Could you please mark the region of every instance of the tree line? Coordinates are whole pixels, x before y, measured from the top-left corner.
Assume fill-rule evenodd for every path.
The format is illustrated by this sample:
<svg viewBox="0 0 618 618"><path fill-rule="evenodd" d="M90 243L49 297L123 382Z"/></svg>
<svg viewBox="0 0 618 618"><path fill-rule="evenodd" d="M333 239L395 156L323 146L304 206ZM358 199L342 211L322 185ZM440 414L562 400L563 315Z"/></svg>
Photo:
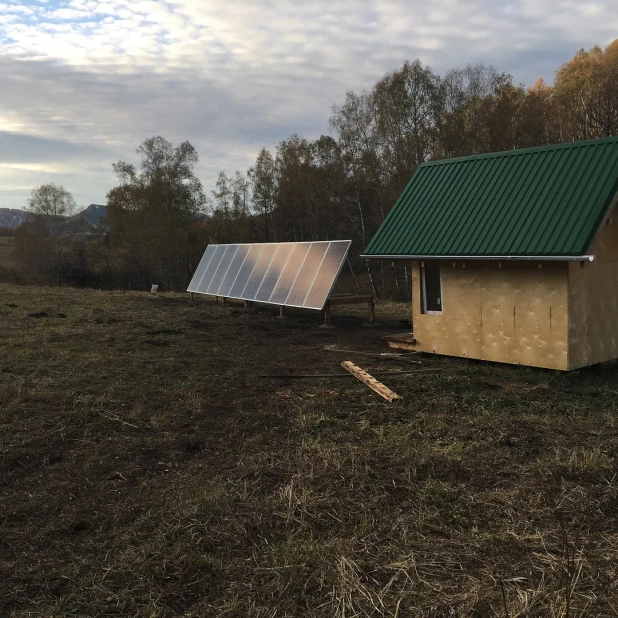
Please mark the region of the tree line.
<svg viewBox="0 0 618 618"><path fill-rule="evenodd" d="M618 135L618 39L606 47L579 51L557 70L553 86L540 79L530 87L514 83L512 76L484 63L451 70L440 76L416 59L381 77L369 91L348 91L342 103L333 106L329 122L331 133L311 141L296 134L280 142L273 153L263 147L251 169L231 175L221 172L209 196L194 172L199 156L189 141L176 147L160 136L147 139L138 149L140 168L122 161L113 165L119 184L107 194L108 219L94 232L72 234L64 223L75 208L71 198L61 186L45 185L34 190L29 205L31 216L16 234L16 256L29 276L57 283L68 277L105 286L147 288L154 282L166 289L184 290L207 243L297 241L344 238L353 239L353 256L362 251L417 168L424 161Z"/></svg>

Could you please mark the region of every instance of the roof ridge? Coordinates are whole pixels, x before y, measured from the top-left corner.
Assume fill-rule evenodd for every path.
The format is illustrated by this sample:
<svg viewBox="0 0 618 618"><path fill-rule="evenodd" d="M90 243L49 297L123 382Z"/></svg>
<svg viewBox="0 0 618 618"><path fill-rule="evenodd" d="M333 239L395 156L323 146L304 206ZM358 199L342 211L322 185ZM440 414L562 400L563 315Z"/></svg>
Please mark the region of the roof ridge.
<svg viewBox="0 0 618 618"><path fill-rule="evenodd" d="M496 151L488 153L482 153L457 157L429 160L422 163L417 168L455 163L472 160L513 156L523 154L564 149L592 146L599 146L603 144L615 142L618 143L618 135L608 137L557 143L553 144L501 151Z"/></svg>

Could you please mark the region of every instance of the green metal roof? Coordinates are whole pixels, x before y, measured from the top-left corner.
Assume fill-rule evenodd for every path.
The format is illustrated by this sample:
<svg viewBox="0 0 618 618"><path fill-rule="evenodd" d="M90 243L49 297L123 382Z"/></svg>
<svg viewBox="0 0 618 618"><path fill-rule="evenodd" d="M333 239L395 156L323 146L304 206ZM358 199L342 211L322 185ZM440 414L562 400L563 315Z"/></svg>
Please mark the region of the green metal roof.
<svg viewBox="0 0 618 618"><path fill-rule="evenodd" d="M422 163L365 250L365 256L561 256L578 256L586 253L618 189L618 137Z"/></svg>

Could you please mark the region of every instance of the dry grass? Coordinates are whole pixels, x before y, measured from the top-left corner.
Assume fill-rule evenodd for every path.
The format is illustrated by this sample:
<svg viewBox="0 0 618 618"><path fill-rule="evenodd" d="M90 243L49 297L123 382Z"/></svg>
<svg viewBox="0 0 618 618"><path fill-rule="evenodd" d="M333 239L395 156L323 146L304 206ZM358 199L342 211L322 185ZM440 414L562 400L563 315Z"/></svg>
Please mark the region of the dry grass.
<svg viewBox="0 0 618 618"><path fill-rule="evenodd" d="M618 369L614 363L569 374L445 359L436 364L443 372L391 377L384 381L405 399L389 405L356 380L263 380L258 373L338 373L341 357L321 350L324 345L384 352L381 336L403 327L407 309L392 302L377 308L382 328L362 329L362 308L337 312L334 330L318 330L316 314L295 312L286 320L275 320L276 309L247 310L237 304L221 305L202 299L191 305L185 296L0 286L0 531L0 615L14 617L116 616L387 617L588 617L617 615L618 513ZM370 371L397 367L372 358L349 358Z"/></svg>

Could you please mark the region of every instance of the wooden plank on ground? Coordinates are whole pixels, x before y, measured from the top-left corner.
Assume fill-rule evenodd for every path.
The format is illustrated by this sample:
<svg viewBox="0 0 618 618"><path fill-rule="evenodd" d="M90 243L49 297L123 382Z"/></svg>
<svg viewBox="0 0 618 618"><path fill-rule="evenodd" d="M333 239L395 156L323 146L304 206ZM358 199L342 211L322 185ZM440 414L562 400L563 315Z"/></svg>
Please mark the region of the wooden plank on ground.
<svg viewBox="0 0 618 618"><path fill-rule="evenodd" d="M373 377L365 371L350 361L342 361L341 366L362 382L364 383L385 399L391 402L395 400L401 399L401 397Z"/></svg>

